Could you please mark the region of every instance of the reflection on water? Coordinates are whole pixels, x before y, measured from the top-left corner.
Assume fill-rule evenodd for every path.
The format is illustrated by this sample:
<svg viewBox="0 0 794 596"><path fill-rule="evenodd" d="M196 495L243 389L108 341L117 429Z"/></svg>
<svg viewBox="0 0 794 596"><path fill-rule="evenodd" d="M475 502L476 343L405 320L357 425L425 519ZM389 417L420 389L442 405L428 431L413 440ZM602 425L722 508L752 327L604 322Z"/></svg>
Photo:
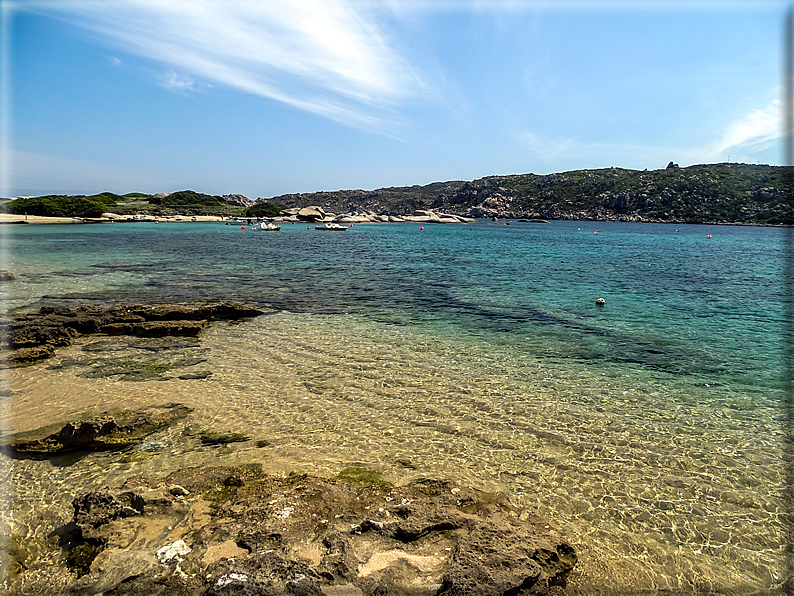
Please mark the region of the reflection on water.
<svg viewBox="0 0 794 596"><path fill-rule="evenodd" d="M117 484L136 472L160 476L180 467L257 461L275 472L296 470L331 476L352 462L370 463L398 484L419 477L447 477L484 490L507 492L517 505L531 508L561 528L580 550L580 562L571 579L574 586L646 589L763 591L785 579L786 497L783 471L783 412L771 399L720 385L712 386L658 369L628 370L623 363L592 365L495 342L428 332L417 327L385 325L351 315L306 315L278 313L241 323L211 325L199 346L185 341L156 345L126 338L87 338L52 361L12 372L14 430L31 429L85 412L179 401L196 409L188 419L152 438L162 442L140 458L127 453L98 453L78 462L0 459L1 477L15 487L13 506L2 521L2 532L41 538L47 531L71 518L71 498L92 487ZM226 447L204 447L185 427L244 432L253 440ZM171 366L158 367L158 377L125 381L123 362L151 362L153 357ZM268 440L268 447L256 447L256 440Z"/></svg>

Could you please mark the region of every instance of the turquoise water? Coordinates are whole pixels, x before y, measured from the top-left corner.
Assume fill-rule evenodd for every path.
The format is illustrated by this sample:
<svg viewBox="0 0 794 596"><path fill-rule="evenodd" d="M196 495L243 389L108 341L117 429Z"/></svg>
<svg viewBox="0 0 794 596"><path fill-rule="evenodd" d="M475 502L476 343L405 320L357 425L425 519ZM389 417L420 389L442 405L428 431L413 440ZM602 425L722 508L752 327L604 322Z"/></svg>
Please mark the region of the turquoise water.
<svg viewBox="0 0 794 596"><path fill-rule="evenodd" d="M787 511L783 361L784 230L775 228L580 222L525 223L442 226L411 224L357 225L344 232L318 232L303 225L285 225L280 232L260 233L221 223L5 226L6 265L18 278L4 288L7 305L29 311L43 306L221 299L257 304L273 313L243 324L211 327L199 347L166 346L161 349L198 354L213 375L205 381L85 379L99 352L107 359L136 357L143 348L135 341L87 339L50 362L15 371L10 381L16 409L4 419L15 430L38 427L45 419L113 405L176 400L193 405L198 421L267 437L273 444L264 465L334 474L352 460L374 465L399 482L425 475L448 476L486 490L505 490L517 504L534 509L562 528L579 548L581 558L573 585L654 590L762 592L776 587L786 576ZM42 482L78 488L138 473L161 473L217 457L175 434L163 437L174 449L150 462L132 465L102 454L65 470L38 462L4 462L4 472L26 497L15 522L31 528L43 508L67 517L70 491L38 503ZM241 447L225 459L262 460L262 451ZM407 457L419 465L407 470L394 463Z"/></svg>
<svg viewBox="0 0 794 596"><path fill-rule="evenodd" d="M415 325L443 334L484 337L542 357L586 361L593 366L664 372L699 386L738 387L761 399L779 399L781 387L783 229L582 222L555 222L548 224L513 223L509 225L431 226L420 232L418 224L360 225L343 233L323 234L300 225L284 226L279 233L262 234L216 223L130 224L96 226L10 226L6 233L10 246L8 267L19 276L10 304L29 308L55 302L72 304L226 298L302 313L349 313L384 324ZM595 306L599 296L607 300L604 307Z"/></svg>

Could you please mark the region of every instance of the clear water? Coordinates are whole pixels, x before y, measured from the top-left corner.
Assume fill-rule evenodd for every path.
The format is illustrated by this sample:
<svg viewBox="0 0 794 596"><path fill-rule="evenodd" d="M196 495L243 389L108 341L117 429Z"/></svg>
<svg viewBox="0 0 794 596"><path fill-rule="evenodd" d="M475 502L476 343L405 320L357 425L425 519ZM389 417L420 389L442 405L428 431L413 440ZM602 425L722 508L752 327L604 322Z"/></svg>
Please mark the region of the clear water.
<svg viewBox="0 0 794 596"><path fill-rule="evenodd" d="M130 462L121 454L94 455L74 464L2 460L2 472L17 493L3 521L9 532L36 536L69 518L69 501L87 486L115 483L134 473L162 474L187 465L258 460L274 471L302 470L331 475L357 460L378 468L399 483L423 476L447 477L487 490L506 491L517 505L531 507L562 529L580 550L580 563L571 582L581 588L767 591L786 578L787 513L791 504L786 485L786 412L783 385L783 303L784 229L582 222L479 224L464 226L358 225L344 232L316 232L298 224L263 234L220 223L6 226L5 264L18 278L3 288L8 306L24 310L52 304L70 305L226 299L261 305L272 313L241 324L214 324L197 345L182 341L159 346L160 353L202 360L189 369L213 372L204 380L161 379L141 382L85 374L152 351L141 340L86 338L48 362L9 373L11 404L3 417L7 430L25 430L84 411L178 401L197 408L186 424L245 432L271 442L265 449L246 442L231 449L203 448L179 426L160 436L170 447L147 461Z"/></svg>

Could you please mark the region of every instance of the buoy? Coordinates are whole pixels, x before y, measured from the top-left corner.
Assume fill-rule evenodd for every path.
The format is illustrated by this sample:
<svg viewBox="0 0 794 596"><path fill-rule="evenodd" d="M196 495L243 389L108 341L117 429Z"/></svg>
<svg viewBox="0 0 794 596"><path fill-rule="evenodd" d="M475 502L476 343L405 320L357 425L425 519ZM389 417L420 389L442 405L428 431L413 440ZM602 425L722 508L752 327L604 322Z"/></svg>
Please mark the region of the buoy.
<svg viewBox="0 0 794 596"><path fill-rule="evenodd" d="M419 229L421 230L424 230L424 227L422 226L421 225Z"/></svg>
<svg viewBox="0 0 794 596"><path fill-rule="evenodd" d="M352 222L350 225L349 223L349 227L352 228L353 226Z"/></svg>
<svg viewBox="0 0 794 596"><path fill-rule="evenodd" d="M605 304L605 299L601 298L598 298L596 301L596 305L600 306L604 306Z"/></svg>
<svg viewBox="0 0 794 596"><path fill-rule="evenodd" d="M710 239L713 237L711 235L707 235L707 238Z"/></svg>
<svg viewBox="0 0 794 596"><path fill-rule="evenodd" d="M241 226L240 230L241 229L243 230L246 229L245 226Z"/></svg>
<svg viewBox="0 0 794 596"><path fill-rule="evenodd" d="M677 233L680 231L677 229L674 231Z"/></svg>
<svg viewBox="0 0 794 596"><path fill-rule="evenodd" d="M597 230L595 233L594 231L594 235L598 235L598 234Z"/></svg>
<svg viewBox="0 0 794 596"><path fill-rule="evenodd" d="M307 228L307 230L310 229L310 226L307 226L306 230Z"/></svg>

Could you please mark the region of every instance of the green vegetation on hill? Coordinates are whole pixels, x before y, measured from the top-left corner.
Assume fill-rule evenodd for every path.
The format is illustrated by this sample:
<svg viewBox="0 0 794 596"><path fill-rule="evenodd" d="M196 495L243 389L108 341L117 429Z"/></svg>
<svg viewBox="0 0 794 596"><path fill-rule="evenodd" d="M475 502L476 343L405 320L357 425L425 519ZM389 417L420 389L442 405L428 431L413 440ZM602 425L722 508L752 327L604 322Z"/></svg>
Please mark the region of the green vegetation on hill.
<svg viewBox="0 0 794 596"><path fill-rule="evenodd" d="M486 177L479 180L439 182L421 186L383 188L371 191L353 190L284 195L269 199L293 208L316 204L329 211L341 212L363 210L394 214L409 214L418 208L478 217L532 218L582 220L652 221L686 223L794 224L794 212L791 201L790 169L778 166L723 163L638 171L618 168L570 171L545 175L525 174Z"/></svg>
<svg viewBox="0 0 794 596"><path fill-rule="evenodd" d="M245 209L245 216L253 218L264 217L276 217L286 208L285 206L268 202L262 202Z"/></svg>
<svg viewBox="0 0 794 596"><path fill-rule="evenodd" d="M89 196L48 196L9 201L1 207L11 213L94 218L106 210L123 215L204 215L258 217L276 217L283 209L316 205L331 213L370 211L382 214L405 215L417 210L429 210L479 217L668 222L673 223L727 223L785 225L794 225L794 207L791 200L791 167L723 163L638 171L618 168L572 171L545 175L523 174L487 177L471 181L454 181L371 190L347 190L283 195L263 200L248 208L219 196L185 190L166 195L148 195L141 193L116 194L105 192Z"/></svg>
<svg viewBox="0 0 794 596"><path fill-rule="evenodd" d="M241 216L244 212L244 208L229 202L221 196L204 194L189 190L184 190L161 196L152 195L147 197L150 207L149 211L165 215L172 215L176 214L189 215Z"/></svg>
<svg viewBox="0 0 794 596"><path fill-rule="evenodd" d="M7 213L62 217L96 218L106 211L121 215L193 215L238 216L243 215L245 208L228 202L221 197L185 190L163 196L148 195L144 193L134 192L121 195L109 192L104 192L88 196L49 195L38 197L11 200L3 204L0 208Z"/></svg>
<svg viewBox="0 0 794 596"><path fill-rule="evenodd" d="M99 217L102 213L108 211L105 203L93 197L74 197L50 195L39 197L13 200L3 206L7 213L57 217L79 217L90 218Z"/></svg>

